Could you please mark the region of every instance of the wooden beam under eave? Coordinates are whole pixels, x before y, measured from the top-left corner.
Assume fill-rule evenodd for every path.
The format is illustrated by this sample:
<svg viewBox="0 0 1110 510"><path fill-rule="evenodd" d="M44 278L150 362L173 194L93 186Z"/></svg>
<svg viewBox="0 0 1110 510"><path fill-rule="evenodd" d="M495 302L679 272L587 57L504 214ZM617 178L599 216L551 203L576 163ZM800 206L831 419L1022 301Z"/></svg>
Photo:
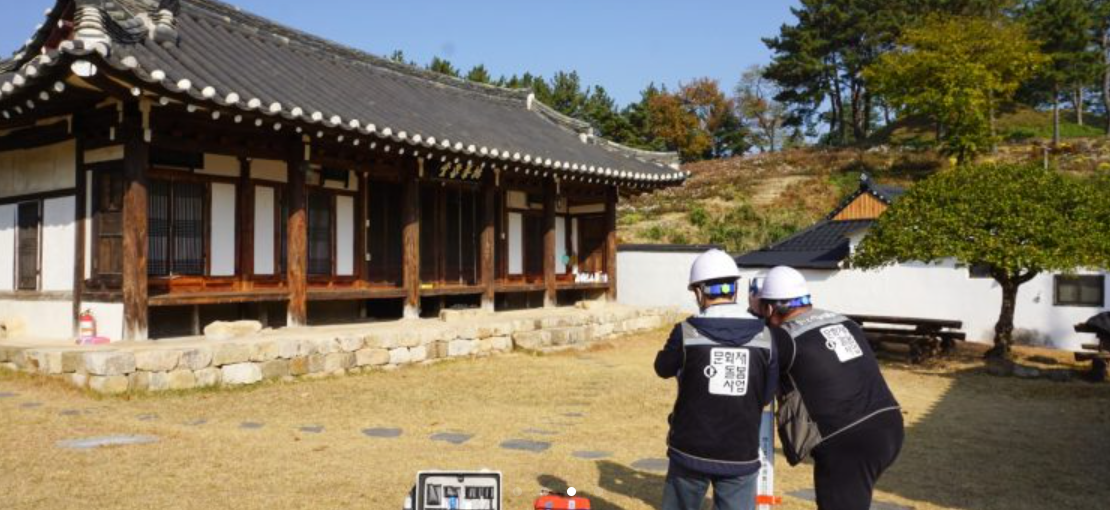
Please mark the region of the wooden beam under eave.
<svg viewBox="0 0 1110 510"><path fill-rule="evenodd" d="M141 108L150 106L131 103L125 106L122 133L124 144L124 170L125 186L123 204L123 228L122 284L124 313L123 341L140 341L148 339L148 187L147 170L149 166L149 145L144 136Z"/></svg>
<svg viewBox="0 0 1110 510"><path fill-rule="evenodd" d="M287 229L287 282L289 297L287 312L287 326L303 326L307 324L307 228L305 180L310 158L308 140L303 143L294 145L287 159L287 199L288 206Z"/></svg>
<svg viewBox="0 0 1110 510"><path fill-rule="evenodd" d="M552 178L544 181L543 188L544 192L543 199L543 223L544 227L543 248L543 274L545 291L544 306L549 307L555 306L557 301L556 290L555 258L556 254L556 183Z"/></svg>
<svg viewBox="0 0 1110 510"><path fill-rule="evenodd" d="M403 221L402 242L403 286L406 291L406 296L404 304L404 318L418 318L420 314L420 205L419 178L416 167L405 172L402 209Z"/></svg>
<svg viewBox="0 0 1110 510"><path fill-rule="evenodd" d="M607 191L605 220L607 233L605 252L605 264L608 281L608 287L606 295L609 301L617 301L617 280L618 276L617 257L617 207L619 199L619 192L617 186L610 186Z"/></svg>

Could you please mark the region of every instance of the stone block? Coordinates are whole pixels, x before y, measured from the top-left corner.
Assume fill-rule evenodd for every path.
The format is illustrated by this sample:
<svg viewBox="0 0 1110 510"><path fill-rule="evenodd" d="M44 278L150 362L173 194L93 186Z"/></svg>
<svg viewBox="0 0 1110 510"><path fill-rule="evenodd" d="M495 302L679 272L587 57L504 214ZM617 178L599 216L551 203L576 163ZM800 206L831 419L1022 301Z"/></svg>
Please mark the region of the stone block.
<svg viewBox="0 0 1110 510"><path fill-rule="evenodd" d="M178 366L180 368L196 371L207 368L212 364L213 356L213 348L206 346L198 346L181 350L181 354Z"/></svg>
<svg viewBox="0 0 1110 510"><path fill-rule="evenodd" d="M291 376L301 376L308 373L308 357L299 356L289 360L289 372Z"/></svg>
<svg viewBox="0 0 1110 510"><path fill-rule="evenodd" d="M259 364L263 379L280 379L289 375L290 375L290 364L289 360L279 359L266 361Z"/></svg>
<svg viewBox="0 0 1110 510"><path fill-rule="evenodd" d="M103 394L119 394L126 393L129 388L129 381L127 377L123 375L112 375L108 376L100 375L95 375L89 378L89 388L93 391Z"/></svg>
<svg viewBox="0 0 1110 510"><path fill-rule="evenodd" d="M460 324L454 329L453 339L467 339L467 340L479 338L479 324L467 323L465 324Z"/></svg>
<svg viewBox="0 0 1110 510"><path fill-rule="evenodd" d="M488 314L479 308L473 308L471 309L445 309L440 311L440 320L444 322L457 322L478 319Z"/></svg>
<svg viewBox="0 0 1110 510"><path fill-rule="evenodd" d="M221 379L223 384L227 386L252 384L258 382L262 379L262 372L258 365L253 363L237 363L223 366L221 369Z"/></svg>
<svg viewBox="0 0 1110 510"><path fill-rule="evenodd" d="M195 388L197 384L197 380L193 371L182 369L178 369L168 373L168 390L181 391Z"/></svg>
<svg viewBox="0 0 1110 510"><path fill-rule="evenodd" d="M482 353L489 353L494 350L493 345L492 339L488 338L483 338L478 341L479 343L478 347L477 352Z"/></svg>
<svg viewBox="0 0 1110 510"><path fill-rule="evenodd" d="M138 392L150 390L152 377L150 372L142 371L136 371L128 375L129 385L132 390Z"/></svg>
<svg viewBox="0 0 1110 510"><path fill-rule="evenodd" d="M392 349L399 346L397 331L391 330L380 330L367 334L364 338L364 347L369 348L388 349Z"/></svg>
<svg viewBox="0 0 1110 510"><path fill-rule="evenodd" d="M453 328L438 326L428 325L417 328L420 336L420 345L428 345L438 341L444 340L448 339L446 337L450 335Z"/></svg>
<svg viewBox="0 0 1110 510"><path fill-rule="evenodd" d="M513 341L516 348L528 350L539 350L543 348L551 346L551 335L550 331L542 330L537 330L533 331L519 332L513 335Z"/></svg>
<svg viewBox="0 0 1110 510"><path fill-rule="evenodd" d="M0 363L0 369L2 369L10 371L18 371L19 369L18 365L14 363L9 361L10 362Z"/></svg>
<svg viewBox="0 0 1110 510"><path fill-rule="evenodd" d="M583 310L599 310L604 308L607 304L607 302L603 300L584 300L576 303L576 307Z"/></svg>
<svg viewBox="0 0 1110 510"><path fill-rule="evenodd" d="M291 359L297 357L300 349L300 340L295 338L282 338L275 340L277 347L277 356L282 359Z"/></svg>
<svg viewBox="0 0 1110 510"><path fill-rule="evenodd" d="M603 339L613 334L613 325L609 323L605 323L603 324L593 324L586 327L587 335L591 340Z"/></svg>
<svg viewBox="0 0 1110 510"><path fill-rule="evenodd" d="M448 342L448 351L447 353L448 357L458 357L467 356L473 353L473 341L464 339L457 339Z"/></svg>
<svg viewBox="0 0 1110 510"><path fill-rule="evenodd" d="M342 336L336 339L339 349L343 352L354 352L363 348L364 344L363 336L353 334Z"/></svg>
<svg viewBox="0 0 1110 510"><path fill-rule="evenodd" d="M261 340L263 341L252 342L250 345L251 352L250 361L257 362L267 361L277 359L280 353L280 348L279 343L275 340Z"/></svg>
<svg viewBox="0 0 1110 510"><path fill-rule="evenodd" d="M410 361L415 363L425 361L428 357L428 351L427 346L421 345L409 348L410 354Z"/></svg>
<svg viewBox="0 0 1110 510"><path fill-rule="evenodd" d="M209 340L225 340L250 336L256 334L262 330L262 325L260 321L251 320L231 321L233 322L218 321L211 323L204 328L204 336Z"/></svg>
<svg viewBox="0 0 1110 510"><path fill-rule="evenodd" d="M72 373L67 375L68 382L75 387L80 389L84 389L88 387L89 380L89 376L84 373Z"/></svg>
<svg viewBox="0 0 1110 510"><path fill-rule="evenodd" d="M147 389L150 391L155 392L165 391L169 389L169 372L151 372L149 375L149 385Z"/></svg>
<svg viewBox="0 0 1110 510"><path fill-rule="evenodd" d="M337 352L325 355L324 358L323 372L330 373L349 368L355 364L355 355L350 352Z"/></svg>
<svg viewBox="0 0 1110 510"><path fill-rule="evenodd" d="M477 330L477 338L485 338L507 336L511 336L514 332L514 324L510 321L503 321L499 322L489 322L478 325Z"/></svg>
<svg viewBox="0 0 1110 510"><path fill-rule="evenodd" d="M325 371L325 355L321 354L315 354L307 357L307 369L308 373L321 373Z"/></svg>
<svg viewBox="0 0 1110 510"><path fill-rule="evenodd" d="M170 349L161 349L160 348L139 350L134 352L136 366L136 370L154 372L167 372L174 369L178 366L182 355L181 351Z"/></svg>
<svg viewBox="0 0 1110 510"><path fill-rule="evenodd" d="M62 369L64 373L83 372L85 371L83 360L83 352L77 351L65 351L62 355Z"/></svg>
<svg viewBox="0 0 1110 510"><path fill-rule="evenodd" d="M577 345L586 343L586 327L569 327L550 330L551 343L556 346Z"/></svg>
<svg viewBox="0 0 1110 510"><path fill-rule="evenodd" d="M370 349L363 349L356 352L356 366L378 366L387 364L390 360L390 354L387 349L372 348Z"/></svg>
<svg viewBox="0 0 1110 510"><path fill-rule="evenodd" d="M397 335L397 347L413 347L421 344L422 340L421 332L419 327L411 327L401 331Z"/></svg>
<svg viewBox="0 0 1110 510"><path fill-rule="evenodd" d="M83 361L86 371L91 374L99 376L121 376L135 371L135 358L133 353L124 351L93 351L85 353ZM112 387L110 382L105 383L100 384L107 384Z"/></svg>
<svg viewBox="0 0 1110 510"><path fill-rule="evenodd" d="M537 328L536 321L532 319L517 319L512 322L513 326L514 333L533 331Z"/></svg>
<svg viewBox="0 0 1110 510"><path fill-rule="evenodd" d="M400 347L389 350L389 357L390 355L389 364L395 365L408 364L411 360L411 354L408 348Z"/></svg>
<svg viewBox="0 0 1110 510"><path fill-rule="evenodd" d="M317 338L310 341L315 345L315 353L318 354L325 355L338 352L341 350L339 344L335 338Z"/></svg>
<svg viewBox="0 0 1110 510"><path fill-rule="evenodd" d="M447 357L448 342L444 340L441 340L427 345L427 359L439 359Z"/></svg>
<svg viewBox="0 0 1110 510"><path fill-rule="evenodd" d="M217 367L221 366L248 362L251 358L251 345L242 343L223 343L215 346L213 352L212 365Z"/></svg>
<svg viewBox="0 0 1110 510"><path fill-rule="evenodd" d="M28 350L26 355L28 360L34 367L35 371L42 374L53 375L64 373L62 355L62 351L52 350L35 349L33 350Z"/></svg>
<svg viewBox="0 0 1110 510"><path fill-rule="evenodd" d="M221 374L221 369L210 367L194 371L195 383L195 387L202 388L217 386L220 382Z"/></svg>
<svg viewBox="0 0 1110 510"><path fill-rule="evenodd" d="M512 340L510 336L498 336L487 339L492 343L493 350L498 351L506 352L512 350L513 344Z"/></svg>

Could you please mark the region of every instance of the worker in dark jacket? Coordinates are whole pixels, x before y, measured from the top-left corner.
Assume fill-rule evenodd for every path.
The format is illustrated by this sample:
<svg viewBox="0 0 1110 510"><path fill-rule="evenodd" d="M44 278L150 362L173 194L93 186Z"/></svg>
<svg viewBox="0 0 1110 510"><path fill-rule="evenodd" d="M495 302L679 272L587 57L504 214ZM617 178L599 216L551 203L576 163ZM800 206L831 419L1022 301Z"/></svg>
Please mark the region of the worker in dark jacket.
<svg viewBox="0 0 1110 510"><path fill-rule="evenodd" d="M739 271L732 257L719 250L711 250L698 257L692 266L689 287L698 301L700 313L675 326L665 346L655 358L655 371L662 378L678 377L678 394L673 411L669 417L668 454L670 461L663 496L663 510L699 510L709 485L713 485L715 510L749 510L755 508L756 484L760 467L759 434L762 410L773 398L778 374L770 331L736 302Z"/></svg>
<svg viewBox="0 0 1110 510"><path fill-rule="evenodd" d="M759 292L759 315L768 318L779 357L780 393L785 397L795 390L805 411L817 428L811 453L814 461L814 479L818 509L823 510L866 510L870 508L874 484L899 455L904 436L903 421L900 407L885 381L860 325L839 314L813 308L807 284L803 275L792 268L779 266L768 273ZM780 434L785 451L791 447Z"/></svg>

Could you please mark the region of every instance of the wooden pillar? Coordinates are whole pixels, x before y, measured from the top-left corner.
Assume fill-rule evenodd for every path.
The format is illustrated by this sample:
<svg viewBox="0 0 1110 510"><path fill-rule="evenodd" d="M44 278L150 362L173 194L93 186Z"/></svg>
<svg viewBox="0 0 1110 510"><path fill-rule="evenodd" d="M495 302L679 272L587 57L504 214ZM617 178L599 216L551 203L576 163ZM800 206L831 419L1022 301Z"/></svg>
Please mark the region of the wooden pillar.
<svg viewBox="0 0 1110 510"><path fill-rule="evenodd" d="M495 304L495 279L496 214L496 197L497 189L495 185L487 180L483 187L483 225L480 238L480 279L483 290L481 306L483 310L494 312Z"/></svg>
<svg viewBox="0 0 1110 510"><path fill-rule="evenodd" d="M125 109L122 130L124 142L124 169L125 187L123 201L123 221L122 288L124 313L123 336L125 341L140 341L148 339L148 185L147 172L149 164L149 145L146 136L144 119L149 115L149 103L129 104Z"/></svg>
<svg viewBox="0 0 1110 510"><path fill-rule="evenodd" d="M355 276L361 282L368 280L369 273L368 262L369 262L366 235L368 224L367 204L369 195L367 174L363 172L356 172L358 186L358 190L355 200L355 252L353 256L355 262Z"/></svg>
<svg viewBox="0 0 1110 510"><path fill-rule="evenodd" d="M237 252L238 256L237 269L241 290L247 290L251 287L250 282L253 274L254 252L254 186L251 180L251 161L246 158L239 158L240 173L237 188L236 206L238 219L238 228L236 228Z"/></svg>
<svg viewBox="0 0 1110 510"><path fill-rule="evenodd" d="M74 164L75 172L74 224L75 228L74 247L74 258L75 264L73 276L72 295L72 315L74 336L78 336L79 326L79 316L82 311L82 303L85 277L85 255L88 185L84 161L84 138L82 132L82 123L80 115L75 115L72 121L71 130L75 137L75 160Z"/></svg>
<svg viewBox="0 0 1110 510"><path fill-rule="evenodd" d="M618 187L614 186L607 189L606 204L606 228L607 232L606 245L605 267L608 280L608 286L606 295L608 300L612 301L616 301L617 297L617 280L618 276L617 259L617 207L619 199Z"/></svg>
<svg viewBox="0 0 1110 510"><path fill-rule="evenodd" d="M556 194L555 183L553 179L544 181L543 211L544 239L543 254L543 272L545 293L544 294L544 307L556 306L556 277L555 272L556 258Z"/></svg>
<svg viewBox="0 0 1110 510"><path fill-rule="evenodd" d="M402 211L403 221L402 244L403 274L403 285L406 291L403 314L405 318L418 318L420 314L420 296L419 292L420 280L420 199L418 175L414 170L404 174Z"/></svg>
<svg viewBox="0 0 1110 510"><path fill-rule="evenodd" d="M287 326L302 326L307 324L307 230L305 182L310 152L309 140L306 136L302 144L297 144L293 149L287 161L287 187L286 198L288 205L287 230L287 284L289 295L287 314Z"/></svg>

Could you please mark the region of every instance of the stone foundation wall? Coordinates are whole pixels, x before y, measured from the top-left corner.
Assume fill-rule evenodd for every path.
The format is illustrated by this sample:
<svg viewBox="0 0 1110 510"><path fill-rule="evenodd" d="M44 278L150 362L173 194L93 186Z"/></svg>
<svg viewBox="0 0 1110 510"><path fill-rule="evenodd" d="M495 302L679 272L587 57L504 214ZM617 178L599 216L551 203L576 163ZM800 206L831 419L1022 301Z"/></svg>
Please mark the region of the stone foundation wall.
<svg viewBox="0 0 1110 510"><path fill-rule="evenodd" d="M656 329L679 319L676 311L667 309L645 309L589 303L576 308L496 313L469 311L445 311L438 320L430 319L356 325L293 328L265 332L243 338L224 340L195 339L147 342L88 347L36 347L0 345L0 367L66 379L77 387L107 394L245 385L265 380L327 377L447 359L487 356L516 350L542 352L579 348L623 334Z"/></svg>

